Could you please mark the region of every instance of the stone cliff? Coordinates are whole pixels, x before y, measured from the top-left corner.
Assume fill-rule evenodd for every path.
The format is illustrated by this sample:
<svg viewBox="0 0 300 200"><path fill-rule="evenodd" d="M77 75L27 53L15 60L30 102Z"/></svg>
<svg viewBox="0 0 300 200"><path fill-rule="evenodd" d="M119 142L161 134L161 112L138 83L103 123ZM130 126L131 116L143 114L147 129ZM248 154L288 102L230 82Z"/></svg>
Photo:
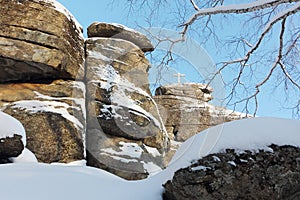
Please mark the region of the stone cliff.
<svg viewBox="0 0 300 200"><path fill-rule="evenodd" d="M150 65L144 53L154 49L151 43L144 35L118 24L111 24L95 22L88 29L88 39L84 39L82 35L82 29L71 14L55 1L29 0L0 0L0 9L2 16L0 20L0 110L20 120L26 129L27 142L26 147L34 153L39 161L47 163L58 162L69 162L86 158L88 165L101 168L127 179L142 179L165 168L179 144L200 131L217 124L242 118L240 114L228 111L223 108L217 108L207 103L211 98L212 89L200 84L189 84L164 86L157 89L156 96L152 97L149 91L148 72ZM20 146L15 152L19 153L24 148ZM16 144L21 138L14 137Z"/></svg>

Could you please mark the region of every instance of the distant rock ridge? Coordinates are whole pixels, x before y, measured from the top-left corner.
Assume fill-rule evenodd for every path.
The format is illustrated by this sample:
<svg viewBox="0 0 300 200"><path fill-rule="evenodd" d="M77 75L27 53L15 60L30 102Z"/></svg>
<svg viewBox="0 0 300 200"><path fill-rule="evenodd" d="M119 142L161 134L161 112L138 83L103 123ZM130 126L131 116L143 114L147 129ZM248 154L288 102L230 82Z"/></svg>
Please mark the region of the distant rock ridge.
<svg viewBox="0 0 300 200"><path fill-rule="evenodd" d="M160 87L156 89L154 99L159 106L160 112L169 135L173 135L175 141L183 142L192 136L208 128L222 123L240 119L250 116L221 107L214 106L208 103L209 101L213 99L212 95L213 89L204 84L194 83L184 83L182 84L173 84Z"/></svg>

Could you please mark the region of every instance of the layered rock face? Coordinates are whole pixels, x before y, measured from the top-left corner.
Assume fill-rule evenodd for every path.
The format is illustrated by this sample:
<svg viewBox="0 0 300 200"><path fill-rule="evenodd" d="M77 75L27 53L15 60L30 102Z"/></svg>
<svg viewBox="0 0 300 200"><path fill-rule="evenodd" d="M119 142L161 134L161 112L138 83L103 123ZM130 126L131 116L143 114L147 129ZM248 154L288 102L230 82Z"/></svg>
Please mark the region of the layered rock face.
<svg viewBox="0 0 300 200"><path fill-rule="evenodd" d="M160 117L156 104L149 93L148 72L150 65L143 52L140 48L130 41L114 38L99 37L87 39L86 43L87 59L86 57L87 75L87 103L88 107L87 134L87 142L88 164L92 166L100 167L127 179L138 179L145 178L151 173L161 170L165 165L163 156L168 147L169 140ZM98 32L109 32L105 27L102 29L98 27ZM132 32L128 35L134 36L137 32Z"/></svg>
<svg viewBox="0 0 300 200"><path fill-rule="evenodd" d="M213 99L211 94L213 90L205 85L196 83L186 83L182 84L175 84L158 87L155 93L157 95L153 97L159 106L160 112L169 135L174 138L175 141L183 142L192 136L208 128L222 123L247 117L245 114L234 112L221 107L217 107L210 104L208 102Z"/></svg>
<svg viewBox="0 0 300 200"><path fill-rule="evenodd" d="M1 5L0 10L1 15L0 22L0 65L1 69L0 78L0 82L13 82L38 81L46 79L53 79L53 77L67 79L83 79L84 73L84 51L83 47L84 41L81 35L81 31L75 21L71 19L73 17L57 3L51 3L51 1L31 0L0 0Z"/></svg>
<svg viewBox="0 0 300 200"><path fill-rule="evenodd" d="M273 152L267 152L261 151L257 153L249 152L237 153L233 150L228 149L226 153L220 153L207 156L197 162L189 167L176 172L172 181L168 181L164 186L166 190L164 197L165 200L206 199L204 200L226 199L230 200L237 199L288 199L292 200L300 199L300 149L292 146L280 146L272 145Z"/></svg>
<svg viewBox="0 0 300 200"><path fill-rule="evenodd" d="M83 137L85 130L85 87L82 81L84 77L84 42L81 31L73 18L61 5L54 1L24 0L25 1L10 0L0 0L0 11L2 16L0 20L0 83L0 109L21 121L25 128L27 133L27 148L35 154L39 161L48 163L55 162L69 162L84 158L84 142Z"/></svg>

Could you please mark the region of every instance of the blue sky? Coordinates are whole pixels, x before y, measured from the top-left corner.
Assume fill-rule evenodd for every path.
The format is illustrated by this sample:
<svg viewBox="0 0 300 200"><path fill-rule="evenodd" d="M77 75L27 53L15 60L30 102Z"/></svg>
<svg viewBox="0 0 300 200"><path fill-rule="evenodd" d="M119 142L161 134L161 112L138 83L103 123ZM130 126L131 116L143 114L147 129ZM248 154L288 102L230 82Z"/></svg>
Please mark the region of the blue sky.
<svg viewBox="0 0 300 200"><path fill-rule="evenodd" d="M79 1L57 0L62 4L71 12L83 27L85 36L87 27L93 22L97 21L106 22L111 22L123 24L131 28L137 28L137 24L148 27L143 16L137 17L128 16L128 11L126 1L122 1L122 5L116 1L108 0L91 0ZM274 91L268 88L267 87L267 91L264 95L260 95L259 108L258 116L273 116L278 117L291 118L291 110L283 109L281 103L282 105L283 96L281 91ZM219 59L217 54L211 52L212 49L206 49L211 56L213 60ZM166 25L159 24L159 17L165 17L160 15L153 24L157 27ZM193 79L191 74L185 79L189 80ZM180 72L180 68L175 69ZM171 26L171 23L167 24Z"/></svg>

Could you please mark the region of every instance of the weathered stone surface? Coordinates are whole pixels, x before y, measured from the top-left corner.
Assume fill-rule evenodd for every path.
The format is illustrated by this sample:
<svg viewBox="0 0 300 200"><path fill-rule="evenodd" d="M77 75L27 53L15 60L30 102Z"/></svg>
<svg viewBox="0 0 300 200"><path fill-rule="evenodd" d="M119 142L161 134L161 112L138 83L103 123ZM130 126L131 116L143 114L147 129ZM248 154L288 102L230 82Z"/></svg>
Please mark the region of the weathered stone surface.
<svg viewBox="0 0 300 200"><path fill-rule="evenodd" d="M300 199L300 149L292 146L280 146L272 145L273 152L267 152L261 151L257 153L248 152L236 154L233 150L229 150L225 153L220 153L207 156L200 160L196 163L185 169L181 169L175 173L172 181L168 181L164 186L166 190L164 194L164 199L167 200L206 199L204 200L226 199L230 200L239 199L288 199L292 200Z"/></svg>
<svg viewBox="0 0 300 200"><path fill-rule="evenodd" d="M149 91L147 77L147 72L149 64L143 53L131 43L120 39L105 39L87 40L86 45L88 57L87 58L87 85L89 97L88 102L90 112L95 112L92 118L97 117L101 126L106 134L124 137L131 139L142 139L157 135L163 130L163 126L160 121L158 111L155 103L151 97L146 91ZM141 78L137 76L137 72L143 75Z"/></svg>
<svg viewBox="0 0 300 200"><path fill-rule="evenodd" d="M177 84L160 86L160 87L156 89L155 94L156 96L163 95L172 95L182 97L187 97L192 98L203 101L203 102L207 102L213 99L213 98L211 94L213 91L214 90L210 87L206 87L208 86L204 84L194 83L183 83L181 84Z"/></svg>
<svg viewBox="0 0 300 200"><path fill-rule="evenodd" d="M116 174L127 179L139 179L147 177L152 172L148 171L148 165L155 166L158 170L166 166L163 155L169 146L169 139L160 118L156 104L149 93L147 74L149 66L148 60L144 57L144 53L135 45L130 42L124 40L111 38L99 38L86 40L87 56L86 60L87 72L87 103L88 107L87 134L87 155L88 165L101 168ZM139 154L129 155L127 151L133 152L135 148ZM148 152L146 147L157 153L155 156Z"/></svg>
<svg viewBox="0 0 300 200"><path fill-rule="evenodd" d="M39 161L48 163L55 162L70 162L76 160L84 159L83 136L85 132L85 120L84 85L80 82L58 80L48 84L0 84L0 109L4 112L18 119L25 126L27 141L27 148L33 152Z"/></svg>
<svg viewBox="0 0 300 200"><path fill-rule="evenodd" d="M157 90L156 94L153 98L159 106L160 114L163 120L169 135L173 135L175 141L183 142L192 136L208 128L222 123L247 117L245 114L240 113L231 111L224 108L211 105L206 102L212 99L210 94L207 96L205 95L209 93L203 93L196 84L187 84L183 87L182 84L176 84L165 87L162 87ZM188 85L191 85L190 89L188 89ZM195 96L192 96L194 90Z"/></svg>
<svg viewBox="0 0 300 200"><path fill-rule="evenodd" d="M87 72L87 80L95 80L99 79L99 74L98 76L97 71L100 65L103 66L109 65L113 67L121 77L125 78L135 86L141 88L146 91L150 94L149 87L148 76L148 72L150 65L149 61L145 57L144 53L135 45L132 43L124 40L111 38L99 38L95 39L90 39L86 40L86 49L88 56L89 61ZM113 79L111 81L117 82L116 77L110 77Z"/></svg>
<svg viewBox="0 0 300 200"><path fill-rule="evenodd" d="M15 0L0 0L0 14L1 12L0 24L0 82L27 82L38 81L46 79L52 80L61 78L70 79L83 79L84 73L84 41L80 29L70 15L71 14L61 12L55 8L56 5L52 3L38 0L37 1L25 0L21 1Z"/></svg>
<svg viewBox="0 0 300 200"><path fill-rule="evenodd" d="M92 23L88 28L88 32L87 33L89 38L93 37L97 37L116 38L126 40L131 42L138 46L141 50L145 52L151 51L155 50L149 39L144 35L136 31L119 24L112 24L97 22Z"/></svg>
<svg viewBox="0 0 300 200"><path fill-rule="evenodd" d="M0 138L0 159L7 159L11 157L15 157L19 156L22 152L24 148L24 146L22 140L22 136L20 135L14 134L14 136L12 137Z"/></svg>
<svg viewBox="0 0 300 200"><path fill-rule="evenodd" d="M162 151L156 148L151 147L146 145L142 140L131 140L124 138L111 136L102 132L100 129L88 129L87 146L87 165L97 167L108 171L116 175L129 180L137 180L147 178L148 175L161 171L165 166Z"/></svg>

